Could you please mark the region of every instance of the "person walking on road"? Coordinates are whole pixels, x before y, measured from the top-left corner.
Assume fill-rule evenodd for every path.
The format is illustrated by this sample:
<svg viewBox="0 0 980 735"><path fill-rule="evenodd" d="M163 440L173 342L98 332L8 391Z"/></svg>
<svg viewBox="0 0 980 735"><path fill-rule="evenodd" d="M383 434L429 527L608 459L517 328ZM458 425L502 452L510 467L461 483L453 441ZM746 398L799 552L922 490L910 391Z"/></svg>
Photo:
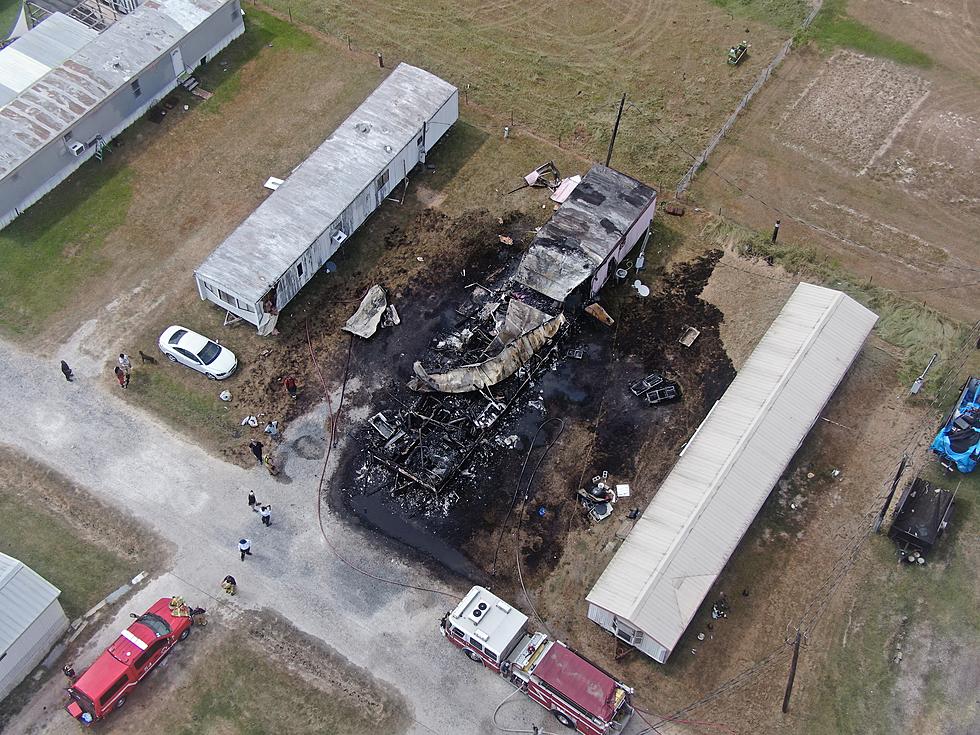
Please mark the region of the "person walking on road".
<svg viewBox="0 0 980 735"><path fill-rule="evenodd" d="M246 556L252 555L250 542L247 538L243 538L239 540L238 548L240 552L241 561L244 561Z"/></svg>
<svg viewBox="0 0 980 735"><path fill-rule="evenodd" d="M222 581L221 586L224 592L232 596L237 595L237 583L235 579L232 575L227 575Z"/></svg>
<svg viewBox="0 0 980 735"><path fill-rule="evenodd" d="M119 384L121 388L127 388L129 381L129 376L121 367L117 366L114 369L114 373Z"/></svg>
<svg viewBox="0 0 980 735"><path fill-rule="evenodd" d="M252 440L249 444L249 448L256 459L258 464L262 464L263 454L263 445L260 441L256 440Z"/></svg>
<svg viewBox="0 0 980 735"><path fill-rule="evenodd" d="M250 490L248 494L248 503L249 507L253 512L257 511L257 500L254 491Z"/></svg>
<svg viewBox="0 0 980 735"><path fill-rule="evenodd" d="M291 399L296 399L298 394L298 390L296 381L294 377L289 375L284 378L283 383Z"/></svg>
<svg viewBox="0 0 980 735"><path fill-rule="evenodd" d="M128 375L132 372L132 363L130 357L124 353L120 353L118 358L118 362L121 369Z"/></svg>
<svg viewBox="0 0 980 735"><path fill-rule="evenodd" d="M72 382L74 377L73 371L69 366L66 361L62 360L61 363L61 370L65 378L68 382Z"/></svg>
<svg viewBox="0 0 980 735"><path fill-rule="evenodd" d="M271 527L271 505L262 505L260 509L260 515L262 523L267 527Z"/></svg>

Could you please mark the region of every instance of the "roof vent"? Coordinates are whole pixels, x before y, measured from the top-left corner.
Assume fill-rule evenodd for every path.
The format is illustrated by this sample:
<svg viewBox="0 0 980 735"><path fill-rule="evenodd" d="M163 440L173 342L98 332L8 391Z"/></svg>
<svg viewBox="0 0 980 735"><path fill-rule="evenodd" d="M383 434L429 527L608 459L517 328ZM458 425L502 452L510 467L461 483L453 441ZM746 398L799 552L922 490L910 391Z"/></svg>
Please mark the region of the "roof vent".
<svg viewBox="0 0 980 735"><path fill-rule="evenodd" d="M486 602L480 601L473 610L471 610L468 616L473 622L479 622L486 612L489 606Z"/></svg>
<svg viewBox="0 0 980 735"><path fill-rule="evenodd" d="M361 122L356 124L355 125L355 129L360 133L364 134L368 133L371 129L371 125L366 122Z"/></svg>

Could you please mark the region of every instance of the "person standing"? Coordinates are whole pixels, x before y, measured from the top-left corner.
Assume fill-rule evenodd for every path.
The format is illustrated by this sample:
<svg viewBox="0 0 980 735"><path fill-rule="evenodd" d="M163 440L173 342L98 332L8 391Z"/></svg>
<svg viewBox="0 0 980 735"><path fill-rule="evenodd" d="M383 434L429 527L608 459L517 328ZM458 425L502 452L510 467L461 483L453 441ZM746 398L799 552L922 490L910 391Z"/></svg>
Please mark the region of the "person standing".
<svg viewBox="0 0 980 735"><path fill-rule="evenodd" d="M241 561L244 561L246 556L252 555L251 548L250 540L243 538L239 540L238 548L241 557Z"/></svg>
<svg viewBox="0 0 980 735"><path fill-rule="evenodd" d="M114 368L114 373L117 380L121 388L127 388L129 380L129 376L125 372L119 365Z"/></svg>
<svg viewBox="0 0 980 735"><path fill-rule="evenodd" d="M256 506L257 502L254 492L250 490L248 494L248 503L249 507L253 512L257 510Z"/></svg>
<svg viewBox="0 0 980 735"><path fill-rule="evenodd" d="M260 509L260 514L262 523L267 527L271 527L271 505L262 505Z"/></svg>
<svg viewBox="0 0 980 735"><path fill-rule="evenodd" d="M74 669L72 663L67 663L63 668L63 672L65 676L69 679L70 683L73 685L77 677Z"/></svg>
<svg viewBox="0 0 980 735"><path fill-rule="evenodd" d="M263 452L263 445L260 441L256 440L252 440L248 445L250 450L255 457L258 464L262 464Z"/></svg>
<svg viewBox="0 0 980 735"><path fill-rule="evenodd" d="M221 584L222 589L228 594L232 596L237 595L237 583L235 578L231 575L226 575Z"/></svg>
<svg viewBox="0 0 980 735"><path fill-rule="evenodd" d="M288 374L283 380L283 384L287 391L291 399L295 400L298 394L298 390L296 381L294 377Z"/></svg>
<svg viewBox="0 0 980 735"><path fill-rule="evenodd" d="M120 353L118 358L118 362L120 367L128 376L132 370L132 363L130 357L124 353Z"/></svg>
<svg viewBox="0 0 980 735"><path fill-rule="evenodd" d="M64 376L68 382L72 382L74 377L73 371L69 366L66 361L62 360L61 363L61 370Z"/></svg>

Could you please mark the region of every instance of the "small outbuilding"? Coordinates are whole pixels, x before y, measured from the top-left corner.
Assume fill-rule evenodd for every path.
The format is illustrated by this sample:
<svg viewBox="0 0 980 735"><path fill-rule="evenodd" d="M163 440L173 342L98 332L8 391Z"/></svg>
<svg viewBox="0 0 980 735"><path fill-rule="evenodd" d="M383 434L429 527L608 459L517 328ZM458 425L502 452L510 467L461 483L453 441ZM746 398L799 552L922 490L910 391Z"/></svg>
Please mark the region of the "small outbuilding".
<svg viewBox="0 0 980 735"><path fill-rule="evenodd" d="M5 698L43 659L68 628L68 620L59 602L60 590L15 558L0 552L0 699Z"/></svg>
<svg viewBox="0 0 980 735"><path fill-rule="evenodd" d="M221 243L194 272L199 295L221 307L230 316L256 325L262 335L272 331L276 315L298 294L360 225L386 200L458 119L458 88L422 69L401 63L378 87L278 188Z"/></svg>
<svg viewBox="0 0 980 735"><path fill-rule="evenodd" d="M647 508L587 596L589 618L625 642L661 663L666 661L770 493L864 345L878 317L842 292L801 282L727 390L705 418Z"/></svg>

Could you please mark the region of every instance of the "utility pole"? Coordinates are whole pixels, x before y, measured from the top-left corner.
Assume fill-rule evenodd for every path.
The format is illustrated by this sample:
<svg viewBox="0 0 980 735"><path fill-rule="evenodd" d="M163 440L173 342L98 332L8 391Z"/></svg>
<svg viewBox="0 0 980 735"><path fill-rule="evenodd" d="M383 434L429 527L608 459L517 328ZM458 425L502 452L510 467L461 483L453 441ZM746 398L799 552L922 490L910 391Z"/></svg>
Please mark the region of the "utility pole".
<svg viewBox="0 0 980 735"><path fill-rule="evenodd" d="M626 93L623 93L609 144L605 164L608 167L610 163L617 134L626 99Z"/></svg>
<svg viewBox="0 0 980 735"><path fill-rule="evenodd" d="M787 713L796 673L802 636L801 631L797 629L794 645L794 650L786 688L782 705L782 712Z"/></svg>

